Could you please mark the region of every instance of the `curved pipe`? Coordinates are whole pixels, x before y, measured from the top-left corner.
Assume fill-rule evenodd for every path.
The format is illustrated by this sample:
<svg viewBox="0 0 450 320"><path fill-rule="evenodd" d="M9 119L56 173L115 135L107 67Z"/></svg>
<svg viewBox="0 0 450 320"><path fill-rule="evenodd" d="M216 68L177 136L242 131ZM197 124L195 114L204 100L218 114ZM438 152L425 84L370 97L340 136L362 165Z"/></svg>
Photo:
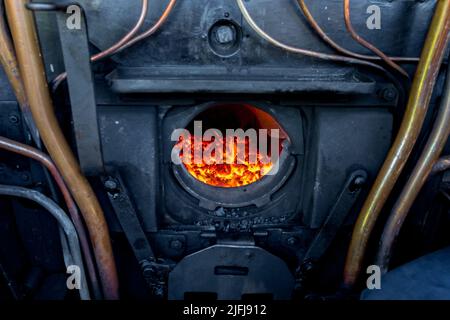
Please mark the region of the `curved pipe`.
<svg viewBox="0 0 450 320"><path fill-rule="evenodd" d="M251 16L242 0L236 0L240 10L245 20L256 33L271 44L286 51L311 57L322 60L365 66L373 68L384 73L387 78L395 85L400 94L400 101L403 101L404 94L405 90L403 86L395 76L378 64L363 60L345 56L332 54L328 54L306 49L294 47L281 42L275 39L261 29Z"/></svg>
<svg viewBox="0 0 450 320"><path fill-rule="evenodd" d="M155 24L150 28L148 30L137 36L136 36L125 43L114 51L100 58L92 57L92 62L97 61L108 56L115 55L143 40L149 37L159 30L161 27L167 20L169 16L176 4L177 0L170 0L170 1L163 13ZM52 87L52 91L56 91L60 84L65 80L67 75L66 73L62 73L55 78L52 82L53 83Z"/></svg>
<svg viewBox="0 0 450 320"><path fill-rule="evenodd" d="M297 0L300 7L307 20L310 25L316 32L325 43L326 43L338 52L343 54L349 56L359 59L366 60L381 61L382 59L378 56L374 56L359 54L344 48L336 43L335 41L331 39L319 25L314 18L306 4L305 0ZM389 57L389 59L393 61L406 62L418 62L420 58L404 57Z"/></svg>
<svg viewBox="0 0 450 320"><path fill-rule="evenodd" d="M444 95L439 112L432 131L423 152L406 185L394 206L382 235L376 264L379 265L383 273L387 272L396 240L403 224L414 202L438 160L448 140L450 132L450 67L448 68L446 85L444 91Z"/></svg>
<svg viewBox="0 0 450 320"><path fill-rule="evenodd" d="M3 1L0 1L0 62L5 72L10 83L24 117L26 123L29 129L34 142L39 147L41 143L40 140L39 133L33 120L29 104L27 99L23 82L20 73L13 45L10 37L8 28L4 18L4 8Z"/></svg>
<svg viewBox="0 0 450 320"><path fill-rule="evenodd" d="M330 61L341 62L368 66L382 71L386 71L382 67L374 63L362 60L344 56L338 55L328 54L310 50L290 46L279 41L273 38L260 28L251 16L248 11L242 0L236 0L241 12L243 16L246 21L255 32L264 39L273 45L287 51L319 59Z"/></svg>
<svg viewBox="0 0 450 320"><path fill-rule="evenodd" d="M68 186L85 220L94 250L105 299L118 299L118 278L107 224L102 210L94 192L86 179L81 172L80 168L63 134L53 111L53 104L47 86L44 67L37 37L33 15L25 7L27 0L5 0L6 10L13 37L20 69L33 116L46 147Z"/></svg>
<svg viewBox="0 0 450 320"><path fill-rule="evenodd" d="M140 15L134 27L124 36L118 41L110 47L96 54L91 57L91 62L95 62L105 58L114 54L119 50L120 50L131 41L136 34L143 25L148 11L148 0L142 0L142 6ZM67 73L63 72L56 77L53 81L53 91L55 91L59 86L67 77Z"/></svg>
<svg viewBox="0 0 450 320"><path fill-rule="evenodd" d="M173 9L177 1L178 0L170 0L170 1L163 13L155 24L150 28L148 30L132 39L117 50L113 53L116 54L141 41L149 37L159 30L161 26L165 23Z"/></svg>
<svg viewBox="0 0 450 320"><path fill-rule="evenodd" d="M94 294L95 299L101 299L101 292L97 278L95 266L91 252L88 238L81 218L77 207L61 175L52 160L45 154L43 152L32 147L0 136L0 149L1 149L27 157L37 161L43 165L49 171L59 188L65 201L67 208L79 237L84 258Z"/></svg>
<svg viewBox="0 0 450 320"><path fill-rule="evenodd" d="M365 47L373 52L378 56L390 66L399 72L407 78L409 78L409 75L404 69L394 62L385 54L382 51L360 36L353 27L351 20L350 5L350 0L344 0L344 12L346 28L351 35L353 39Z"/></svg>
<svg viewBox="0 0 450 320"><path fill-rule="evenodd" d="M54 202L37 191L19 187L0 185L0 195L17 197L27 199L36 202L48 211L56 219L67 238L67 242L73 262L80 268L81 274L81 281L80 296L82 300L89 300L90 298L83 265L77 233L72 223L63 210ZM62 244L64 247L64 242Z"/></svg>
<svg viewBox="0 0 450 320"><path fill-rule="evenodd" d="M450 20L450 1L439 1L436 7L434 16L430 27L411 91L410 97L402 123L395 141L360 213L354 229L348 252L344 273L344 284L349 287L353 286L361 272L364 256L371 233L382 209L394 186L406 163L420 133L429 104L438 73L445 53L449 38Z"/></svg>
<svg viewBox="0 0 450 320"><path fill-rule="evenodd" d="M142 6L141 13L138 20L133 28L122 38L116 43L109 48L99 53L92 56L90 61L94 62L109 56L115 53L119 49L123 46L127 44L136 34L142 26L144 24L145 20L148 10L148 0L142 0Z"/></svg>

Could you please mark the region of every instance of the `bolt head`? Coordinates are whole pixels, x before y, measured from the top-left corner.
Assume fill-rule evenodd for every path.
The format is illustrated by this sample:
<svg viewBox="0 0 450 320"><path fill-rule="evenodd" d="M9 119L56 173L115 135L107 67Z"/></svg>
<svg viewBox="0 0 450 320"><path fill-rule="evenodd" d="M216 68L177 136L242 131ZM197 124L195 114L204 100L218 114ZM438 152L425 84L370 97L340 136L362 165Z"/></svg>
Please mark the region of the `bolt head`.
<svg viewBox="0 0 450 320"><path fill-rule="evenodd" d="M304 271L307 272L308 272L314 269L314 265L312 261L307 261L309 262L306 262L303 266Z"/></svg>
<svg viewBox="0 0 450 320"><path fill-rule="evenodd" d="M218 27L216 31L216 40L221 44L229 44L234 42L236 37L236 33L232 26L227 25L223 25L223 26Z"/></svg>
<svg viewBox="0 0 450 320"><path fill-rule="evenodd" d="M104 187L109 191L116 190L118 186L117 182L112 179L109 179L104 182Z"/></svg>
<svg viewBox="0 0 450 320"><path fill-rule="evenodd" d="M291 237L287 240L287 244L291 246L293 246L297 244L298 240L296 237Z"/></svg>
<svg viewBox="0 0 450 320"><path fill-rule="evenodd" d="M357 176L359 177L356 177L354 181L354 185L360 187L364 185L366 181L367 180L363 177L361 176Z"/></svg>
<svg viewBox="0 0 450 320"><path fill-rule="evenodd" d="M366 182L366 178L362 176L356 176L349 186L349 192L354 193L360 190L364 186Z"/></svg>
<svg viewBox="0 0 450 320"><path fill-rule="evenodd" d="M183 248L183 243L179 240L172 240L170 244L170 247L173 249L178 250Z"/></svg>
<svg viewBox="0 0 450 320"><path fill-rule="evenodd" d="M9 118L10 123L14 124L18 124L19 122L19 118L15 115L10 115Z"/></svg>
<svg viewBox="0 0 450 320"><path fill-rule="evenodd" d="M391 88L385 88L382 92L382 97L387 101L393 101L397 98L397 94L395 90Z"/></svg>

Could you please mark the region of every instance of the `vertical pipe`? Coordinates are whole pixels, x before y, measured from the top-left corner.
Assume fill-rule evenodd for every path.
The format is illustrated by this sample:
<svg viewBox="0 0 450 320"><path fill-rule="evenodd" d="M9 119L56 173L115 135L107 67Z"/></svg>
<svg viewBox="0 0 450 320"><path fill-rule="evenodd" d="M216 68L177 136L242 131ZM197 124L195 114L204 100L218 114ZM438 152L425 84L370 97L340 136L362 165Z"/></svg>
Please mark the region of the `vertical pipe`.
<svg viewBox="0 0 450 320"><path fill-rule="evenodd" d="M17 100L23 114L24 119L37 146L40 146L40 139L38 131L33 120L31 112L26 95L24 85L20 73L13 45L11 41L8 28L5 20L4 19L4 8L3 1L0 1L0 62L6 74Z"/></svg>
<svg viewBox="0 0 450 320"><path fill-rule="evenodd" d="M118 299L118 278L107 224L102 210L94 192L86 179L82 174L79 166L60 128L54 113L53 105L48 88L33 15L26 8L27 0L5 0L8 19L14 42L20 70L23 77L26 92L34 119L39 129L44 143L51 156L64 178L76 201L85 220L90 236L98 266L101 281L105 299Z"/></svg>
<svg viewBox="0 0 450 320"><path fill-rule="evenodd" d="M344 285L352 287L356 281L361 271L369 238L381 211L405 165L420 133L429 104L434 86L436 81L449 39L450 19L450 1L442 0L437 3L434 15L412 86L409 100L402 123L395 141L388 155L356 222L348 252L344 272Z"/></svg>
<svg viewBox="0 0 450 320"><path fill-rule="evenodd" d="M373 52L378 56L391 67L396 70L407 78L409 78L409 74L406 71L383 52L375 46L360 36L355 30L351 21L350 0L344 0L344 18L346 27L352 38L360 44Z"/></svg>
<svg viewBox="0 0 450 320"><path fill-rule="evenodd" d="M450 132L450 66L447 73L447 79L443 98L440 109L431 133L423 152L417 164L397 201L394 206L382 235L376 264L380 266L383 273L387 273L392 253L393 247L403 224L414 202L438 160L448 140Z"/></svg>

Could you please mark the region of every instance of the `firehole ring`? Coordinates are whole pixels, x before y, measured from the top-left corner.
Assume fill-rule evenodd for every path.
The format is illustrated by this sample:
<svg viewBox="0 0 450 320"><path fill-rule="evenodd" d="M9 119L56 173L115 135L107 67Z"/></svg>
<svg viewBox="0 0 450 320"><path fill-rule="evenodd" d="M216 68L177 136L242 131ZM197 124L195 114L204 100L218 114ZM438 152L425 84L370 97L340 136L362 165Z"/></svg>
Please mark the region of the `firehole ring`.
<svg viewBox="0 0 450 320"><path fill-rule="evenodd" d="M231 129L246 129L250 128L259 129L280 129L280 149L278 162L279 166L277 174L271 175L264 175L254 182L244 186L226 187L210 185L199 180L190 173L184 164L172 166L174 175L181 186L191 195L199 200L200 207L210 210L214 210L220 207L233 208L246 207L252 205L261 207L269 203L272 195L282 187L295 168L295 159L290 153L291 142L285 131L279 124L269 106L260 104L240 103L207 103L197 107L198 112L192 117L186 120L185 128L193 134L192 124L200 119L205 125L203 132L213 127L224 132L224 128ZM250 118L242 119L243 114L250 115Z"/></svg>

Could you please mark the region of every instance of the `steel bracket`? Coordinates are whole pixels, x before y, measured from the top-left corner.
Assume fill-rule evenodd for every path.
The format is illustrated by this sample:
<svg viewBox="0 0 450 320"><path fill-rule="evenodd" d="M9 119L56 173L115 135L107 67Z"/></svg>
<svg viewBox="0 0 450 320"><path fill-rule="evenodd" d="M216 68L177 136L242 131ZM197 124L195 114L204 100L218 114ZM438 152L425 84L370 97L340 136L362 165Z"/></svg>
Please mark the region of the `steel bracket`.
<svg viewBox="0 0 450 320"><path fill-rule="evenodd" d="M69 28L67 21L68 16L65 10L57 10L61 6L55 5L56 14L65 67L67 74L67 80L72 112L73 125L79 162L84 173L89 176L93 176L101 173L104 171L102 151L97 112L97 107L91 65L88 32L85 16L81 7L80 10L80 23L79 28Z"/></svg>
<svg viewBox="0 0 450 320"><path fill-rule="evenodd" d="M129 196L120 174L121 173L115 172L114 173L102 178L107 194L115 213L141 269L144 278L154 296L162 298L166 295L167 279L171 266L161 259L157 259L139 220L133 204Z"/></svg>

